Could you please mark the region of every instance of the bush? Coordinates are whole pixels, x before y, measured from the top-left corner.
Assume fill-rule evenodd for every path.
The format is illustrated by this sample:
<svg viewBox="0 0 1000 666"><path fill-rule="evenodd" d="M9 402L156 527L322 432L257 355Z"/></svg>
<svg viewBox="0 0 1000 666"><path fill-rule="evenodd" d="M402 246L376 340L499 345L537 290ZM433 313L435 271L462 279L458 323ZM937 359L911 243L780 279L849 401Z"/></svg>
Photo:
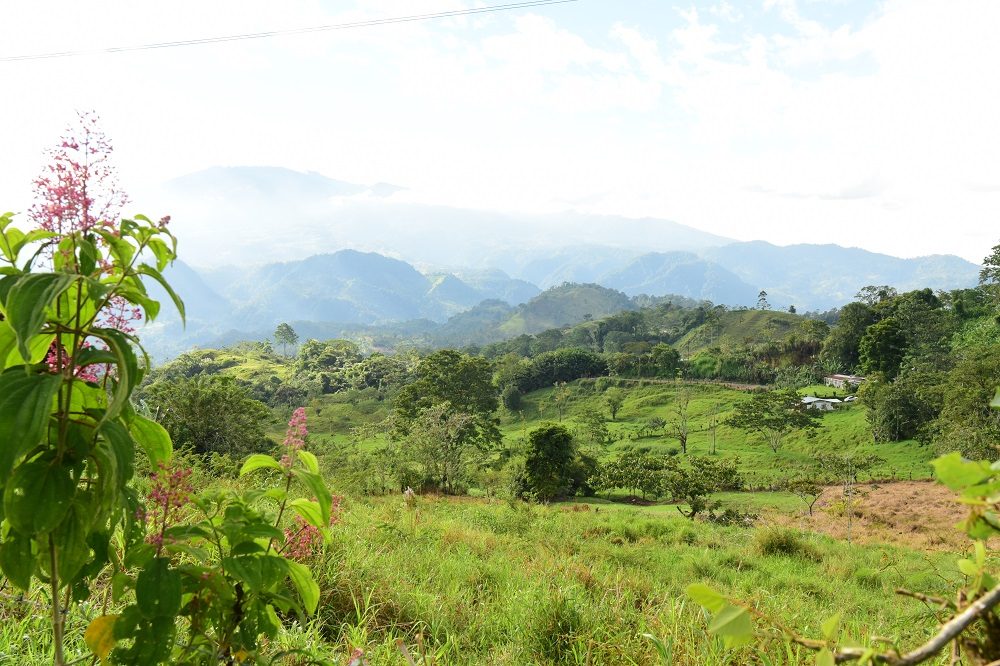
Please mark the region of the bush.
<svg viewBox="0 0 1000 666"><path fill-rule="evenodd" d="M804 559L816 561L821 560L821 555L817 548L803 539L796 531L779 527L768 527L757 532L754 539L755 548L761 555L770 556L800 557Z"/></svg>

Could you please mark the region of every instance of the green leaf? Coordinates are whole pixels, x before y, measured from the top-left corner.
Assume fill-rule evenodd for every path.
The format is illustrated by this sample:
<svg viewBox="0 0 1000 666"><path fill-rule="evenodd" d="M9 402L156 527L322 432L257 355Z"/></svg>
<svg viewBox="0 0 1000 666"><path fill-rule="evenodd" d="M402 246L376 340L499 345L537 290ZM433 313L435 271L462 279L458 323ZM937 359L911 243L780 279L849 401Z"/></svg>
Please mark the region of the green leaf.
<svg viewBox="0 0 1000 666"><path fill-rule="evenodd" d="M133 438L143 449L154 467L161 463L166 463L172 455L172 443L168 432L159 424L138 414L134 414L129 425L129 430Z"/></svg>
<svg viewBox="0 0 1000 666"><path fill-rule="evenodd" d="M281 469L280 463L271 456L264 454L253 454L248 458L240 469L239 476L242 476L258 469L265 468Z"/></svg>
<svg viewBox="0 0 1000 666"><path fill-rule="evenodd" d="M35 535L53 530L63 519L70 509L76 486L67 468L49 460L39 459L21 465L15 469L4 490L4 506L6 518L15 529L30 535Z"/></svg>
<svg viewBox="0 0 1000 666"><path fill-rule="evenodd" d="M826 620L821 626L824 638L829 641L833 641L838 637L841 619L841 613L838 612Z"/></svg>
<svg viewBox="0 0 1000 666"><path fill-rule="evenodd" d="M308 614L313 614L316 610L318 606L320 594L319 588L313 577L309 568L299 563L281 558L282 561L299 595Z"/></svg>
<svg viewBox="0 0 1000 666"><path fill-rule="evenodd" d="M116 357L116 368L118 376L118 381L114 387L112 399L108 406L105 418L110 419L116 418L127 403L133 389L139 378L138 362L127 335L115 329L103 328L94 328L92 331L95 336L99 337L107 343L110 350Z"/></svg>
<svg viewBox="0 0 1000 666"><path fill-rule="evenodd" d="M294 475L310 489L319 505L323 522L319 527L324 527L330 524L332 501L332 496L321 476L301 469L294 470Z"/></svg>
<svg viewBox="0 0 1000 666"><path fill-rule="evenodd" d="M686 587L686 593L690 598L703 607L714 614L719 612L728 605L727 599L714 589L706 585L700 583L696 583Z"/></svg>
<svg viewBox="0 0 1000 666"><path fill-rule="evenodd" d="M992 476L992 471L988 463L965 461L959 452L951 452L932 461L937 479L949 488L955 491L960 491L971 486L981 483Z"/></svg>
<svg viewBox="0 0 1000 666"><path fill-rule="evenodd" d="M93 516L92 510L82 502L77 501L72 503L65 517L57 527L51 532L51 537L59 552L59 573L65 582L72 583L79 572L92 556L88 542L88 535Z"/></svg>
<svg viewBox="0 0 1000 666"><path fill-rule="evenodd" d="M971 560L963 558L958 560L957 563L959 570L965 575L971 577L979 576L980 568Z"/></svg>
<svg viewBox="0 0 1000 666"><path fill-rule="evenodd" d="M157 281L170 297L181 316L182 322L186 323L186 315L185 306L182 300L176 293L159 271L145 264L141 264L137 269L140 274L148 276Z"/></svg>
<svg viewBox="0 0 1000 666"><path fill-rule="evenodd" d="M23 590L29 590L31 578L34 572L35 558L32 553L32 540L27 536L17 531L12 529L8 533L0 547L0 569L13 585Z"/></svg>
<svg viewBox="0 0 1000 666"><path fill-rule="evenodd" d="M816 666L835 666L835 660L831 651L827 648L823 648L817 655L816 662Z"/></svg>
<svg viewBox="0 0 1000 666"><path fill-rule="evenodd" d="M299 459L312 474L320 474L319 465L317 457L311 452L303 450L299 450L297 453Z"/></svg>
<svg viewBox="0 0 1000 666"><path fill-rule="evenodd" d="M135 443L127 429L117 421L106 421L101 428L101 432L115 459L118 479L119 488L123 488L126 482L131 479L134 473Z"/></svg>
<svg viewBox="0 0 1000 666"><path fill-rule="evenodd" d="M7 295L5 307L8 321L16 334L18 349L25 362L30 362L31 356L29 345L30 339L39 333L45 322L47 307L74 282L74 276L66 274L52 273L38 273L23 276L11 287Z"/></svg>
<svg viewBox="0 0 1000 666"><path fill-rule="evenodd" d="M169 568L169 562L167 558L157 557L150 561L139 574L136 581L136 600L140 613L147 618L163 618L176 616L181 607L182 593L182 581L179 571Z"/></svg>
<svg viewBox="0 0 1000 666"><path fill-rule="evenodd" d="M1000 409L1000 388L998 388L995 396L991 402L990 406L995 409Z"/></svg>
<svg viewBox="0 0 1000 666"><path fill-rule="evenodd" d="M54 398L60 386L61 379L58 375L40 374L26 375L22 367L14 367L0 374L0 449L0 483L9 476L15 462L45 437L47 423Z"/></svg>
<svg viewBox="0 0 1000 666"><path fill-rule="evenodd" d="M98 258L98 250L92 241L89 238L85 237L78 240L80 271L83 275L91 275L94 271L96 267Z"/></svg>
<svg viewBox="0 0 1000 666"><path fill-rule="evenodd" d="M321 506L316 502L301 498L297 498L288 502L287 506L291 508L305 520L309 524L317 528L322 529L328 526L329 521L324 521Z"/></svg>
<svg viewBox="0 0 1000 666"><path fill-rule="evenodd" d="M720 636L730 636L738 638L751 636L753 632L752 622L749 613L745 608L735 605L728 605L715 615L708 628L709 633Z"/></svg>
<svg viewBox="0 0 1000 666"><path fill-rule="evenodd" d="M253 556L240 556L223 558L222 563L226 571L245 585L248 590L255 591L263 590L264 582L261 570L261 558Z"/></svg>

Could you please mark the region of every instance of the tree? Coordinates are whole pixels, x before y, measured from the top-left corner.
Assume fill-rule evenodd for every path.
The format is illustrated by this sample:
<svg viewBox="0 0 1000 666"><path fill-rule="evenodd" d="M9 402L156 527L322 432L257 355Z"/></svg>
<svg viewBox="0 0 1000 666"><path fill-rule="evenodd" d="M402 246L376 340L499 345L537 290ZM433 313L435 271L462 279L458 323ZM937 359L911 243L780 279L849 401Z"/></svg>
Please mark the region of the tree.
<svg viewBox="0 0 1000 666"><path fill-rule="evenodd" d="M815 473L795 477L787 481L785 485L786 490L797 496L800 500L804 502L808 509L808 514L812 517L814 507L817 501L821 498L824 491L823 486L816 477Z"/></svg>
<svg viewBox="0 0 1000 666"><path fill-rule="evenodd" d="M410 428L404 442L406 449L403 456L410 456L423 467L425 477L436 487L449 495L461 489L465 480L471 458L477 451L478 438L469 436L475 429L474 417L468 414L454 411L449 403L441 403L422 411Z"/></svg>
<svg viewBox="0 0 1000 666"><path fill-rule="evenodd" d="M994 393L1000 371L1000 344L984 348L967 350L960 357L941 388L941 406L940 413L930 426L935 445L942 452L958 451L968 458L973 459L997 460L1000 456L997 445L1000 440L1000 411L990 408L989 403Z"/></svg>
<svg viewBox="0 0 1000 666"><path fill-rule="evenodd" d="M797 310L794 304L793 304L788 307L788 312L791 314L796 314Z"/></svg>
<svg viewBox="0 0 1000 666"><path fill-rule="evenodd" d="M675 376L681 364L681 357L679 352L672 346L664 343L659 343L653 347L650 353L653 375L659 377L665 377L669 378Z"/></svg>
<svg viewBox="0 0 1000 666"><path fill-rule="evenodd" d="M403 388L394 400L394 409L405 420L413 420L421 410L447 401L453 410L473 415L482 419L491 419L499 404L497 391L492 382L492 370L488 361L484 358L471 356L452 350L440 350L420 360L414 372L414 380Z"/></svg>
<svg viewBox="0 0 1000 666"><path fill-rule="evenodd" d="M728 421L730 426L763 436L773 452L777 452L786 436L796 430L811 430L816 428L816 422L820 416L818 412L806 409L797 393L789 389L755 392L750 398L736 405L735 412Z"/></svg>
<svg viewBox="0 0 1000 666"><path fill-rule="evenodd" d="M898 373L907 349L906 335L896 318L888 317L868 327L860 340L858 349L860 365L863 372L868 373L880 373L888 379L893 379Z"/></svg>
<svg viewBox="0 0 1000 666"><path fill-rule="evenodd" d="M983 259L983 264L979 276L979 281L980 285L996 285L1000 284L1000 244L993 246L990 254Z"/></svg>
<svg viewBox="0 0 1000 666"><path fill-rule="evenodd" d="M599 412L587 410L581 418L582 430L589 441L596 445L605 445L610 439L610 433L603 416Z"/></svg>
<svg viewBox="0 0 1000 666"><path fill-rule="evenodd" d="M597 471L591 481L591 485L600 490L611 491L620 488L640 495L644 498L650 495L657 496L663 492L663 474L673 463L664 457L639 448L629 448L613 459L605 461L599 465Z"/></svg>
<svg viewBox="0 0 1000 666"><path fill-rule="evenodd" d="M770 310L770 305L767 299L767 293L764 289L759 292L756 308L760 310Z"/></svg>
<svg viewBox="0 0 1000 666"><path fill-rule="evenodd" d="M230 377L214 376L198 376L193 378L158 382L147 388L143 394L146 404L169 433L173 441L182 446L189 446L199 453L223 453L240 456L264 451L270 447L264 427L273 420L273 415L266 405L252 398L250 392Z"/></svg>
<svg viewBox="0 0 1000 666"><path fill-rule="evenodd" d="M613 387L606 390L604 396L604 401L610 413L612 421L616 420L617 414L623 405L625 396L623 390Z"/></svg>
<svg viewBox="0 0 1000 666"><path fill-rule="evenodd" d="M572 436L564 426L557 424L545 424L532 431L529 436L529 451L525 461L525 468L530 489L539 500L547 501L566 494L572 485L572 465L576 454Z"/></svg>
<svg viewBox="0 0 1000 666"><path fill-rule="evenodd" d="M332 340L320 341L313 339L309 339L301 345L298 351L295 366L299 371L319 373L324 371L331 372L341 372L362 360L363 356L355 343L347 340ZM298 341L298 336L288 324L281 324L275 332L275 339L280 344L294 345Z"/></svg>
<svg viewBox="0 0 1000 666"><path fill-rule="evenodd" d="M823 344L821 359L827 366L838 370L853 370L859 364L859 344L867 328L877 321L877 315L870 305L853 301L842 308L837 324L831 330Z"/></svg>
<svg viewBox="0 0 1000 666"><path fill-rule="evenodd" d="M447 434L450 439L444 444L453 449L461 449L462 455L489 450L502 441L495 413L499 405L496 389L492 382L492 368L486 359L471 356L452 350L441 350L421 359L414 372L414 381L404 386L394 398L390 428L393 439L405 442L415 425L423 430L421 442L434 436L435 428ZM454 475L439 477L449 492Z"/></svg>
<svg viewBox="0 0 1000 666"><path fill-rule="evenodd" d="M680 506L676 507L681 514L692 520L701 512L714 512L721 504L708 498L713 493L726 490L740 490L743 486L743 480L738 471L736 462L703 457L691 457L688 467L683 467L675 461L671 461L663 477L664 491L670 494L673 500L687 505L687 511L683 510Z"/></svg>
<svg viewBox="0 0 1000 666"><path fill-rule="evenodd" d="M854 505L854 489L860 474L866 472L870 473L872 469L886 462L880 457L870 453L848 452L850 453L827 454L816 457L820 468L826 474L842 483L845 502L845 510L848 522L847 531L847 542L851 543L851 532L855 510Z"/></svg>
<svg viewBox="0 0 1000 666"><path fill-rule="evenodd" d="M706 428L709 433L710 443L709 454L714 456L717 452L717 431L720 424L720 416L721 404L715 401L709 414L708 423Z"/></svg>
<svg viewBox="0 0 1000 666"><path fill-rule="evenodd" d="M667 429L670 436L678 440L683 454L687 454L688 439L690 432L689 414L688 411L691 395L689 390L685 388L679 391L675 401L670 410L670 417L667 422Z"/></svg>
<svg viewBox="0 0 1000 666"><path fill-rule="evenodd" d="M298 340L298 335L288 323L280 323L277 327L274 333L275 341L282 346L282 351L284 355L287 355L287 346L290 345L294 346Z"/></svg>
<svg viewBox="0 0 1000 666"><path fill-rule="evenodd" d="M980 289L985 292L988 300L995 306L1000 304L1000 243L992 248L991 253L984 258L982 267L979 276Z"/></svg>
<svg viewBox="0 0 1000 666"><path fill-rule="evenodd" d="M868 285L859 290L855 297L860 302L872 307L896 297L898 293L896 289L887 285Z"/></svg>

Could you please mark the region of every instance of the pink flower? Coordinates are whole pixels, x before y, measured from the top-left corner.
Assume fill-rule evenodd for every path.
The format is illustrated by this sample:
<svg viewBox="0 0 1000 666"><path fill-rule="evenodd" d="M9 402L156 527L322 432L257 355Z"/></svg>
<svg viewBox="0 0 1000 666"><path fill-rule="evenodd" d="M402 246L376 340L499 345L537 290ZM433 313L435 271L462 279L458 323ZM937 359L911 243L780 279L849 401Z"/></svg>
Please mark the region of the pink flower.
<svg viewBox="0 0 1000 666"><path fill-rule="evenodd" d="M172 513L186 505L190 500L194 490L190 480L192 472L191 468L183 468L175 465L171 467L161 461L153 478L153 485L147 497L152 506L153 533L147 537L147 542L161 548L164 542L164 532L171 523Z"/></svg>
<svg viewBox="0 0 1000 666"><path fill-rule="evenodd" d="M301 407L294 411L288 425L283 445L291 452L299 450L305 447L305 440L308 434L305 409Z"/></svg>

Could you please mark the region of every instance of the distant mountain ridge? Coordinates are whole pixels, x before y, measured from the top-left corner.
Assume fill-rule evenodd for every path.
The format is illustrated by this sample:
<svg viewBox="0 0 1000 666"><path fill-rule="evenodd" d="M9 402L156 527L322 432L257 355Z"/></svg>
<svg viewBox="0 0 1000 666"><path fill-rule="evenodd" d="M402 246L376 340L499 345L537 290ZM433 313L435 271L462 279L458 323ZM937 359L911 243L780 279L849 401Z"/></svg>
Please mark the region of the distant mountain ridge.
<svg viewBox="0 0 1000 666"><path fill-rule="evenodd" d="M168 328L176 333L173 347L227 331L261 331L281 321L296 321L319 330L372 326L404 330L436 331L442 341L495 339L579 322L586 315L596 317L633 307L639 298L669 294L733 306L753 306L762 289L774 308L822 311L843 305L867 284L887 284L904 291L917 288L952 289L975 285L979 267L958 257L944 255L904 259L839 245L775 245L761 241L738 242L666 220L585 215L573 212L554 215L522 215L413 204L400 199L403 188L387 184L364 185L276 167L216 167L172 180L162 188L163 204L152 207L173 213L172 229L180 239L180 254L188 264L177 263L168 274L188 303L188 333L172 328L169 319L147 329L165 339Z"/></svg>

